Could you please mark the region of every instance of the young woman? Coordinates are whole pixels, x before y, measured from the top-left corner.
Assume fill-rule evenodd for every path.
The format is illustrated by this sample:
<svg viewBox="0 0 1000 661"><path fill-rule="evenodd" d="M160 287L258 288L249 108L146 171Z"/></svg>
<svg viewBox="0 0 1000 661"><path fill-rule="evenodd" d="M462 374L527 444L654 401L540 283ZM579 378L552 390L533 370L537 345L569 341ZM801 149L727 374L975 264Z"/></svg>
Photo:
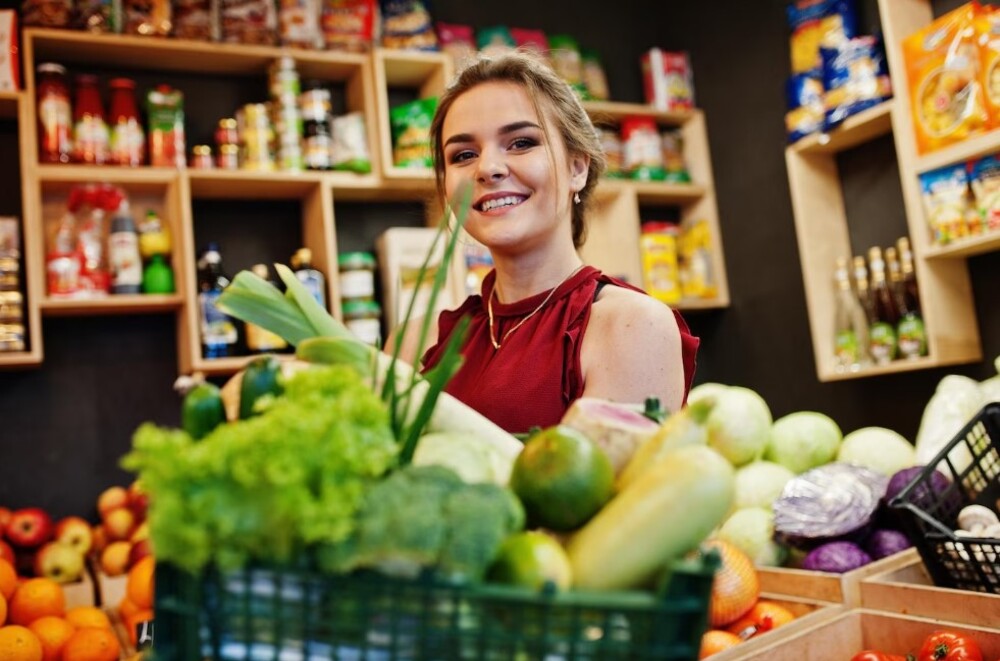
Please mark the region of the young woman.
<svg viewBox="0 0 1000 661"><path fill-rule="evenodd" d="M446 390L509 431L520 432L557 423L573 400L585 396L638 404L655 395L669 411L680 409L692 382L698 339L690 335L683 319L666 305L582 262L577 250L585 237L584 211L605 165L598 134L572 89L543 63L528 54L514 53L491 59L483 59L465 68L442 96L431 128L438 190L447 201L464 185L472 188L472 205L464 229L490 250L496 267L483 281L481 295L470 296L457 310L442 312L429 349L421 356L416 355L417 324L412 324L402 339L402 358L430 369L439 360L445 341L462 315L471 317L463 364Z"/></svg>

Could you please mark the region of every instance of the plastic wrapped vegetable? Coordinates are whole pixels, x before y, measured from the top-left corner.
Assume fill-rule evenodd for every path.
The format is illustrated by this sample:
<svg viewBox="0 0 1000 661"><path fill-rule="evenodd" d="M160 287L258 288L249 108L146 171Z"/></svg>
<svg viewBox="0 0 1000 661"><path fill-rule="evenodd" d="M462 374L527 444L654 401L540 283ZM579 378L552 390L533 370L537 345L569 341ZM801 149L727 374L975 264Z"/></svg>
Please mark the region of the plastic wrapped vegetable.
<svg viewBox="0 0 1000 661"><path fill-rule="evenodd" d="M826 542L844 540L859 540L869 529L874 515L885 492L889 478L875 471L859 466L841 463L833 463L810 470L790 480L773 506L775 518L775 535L778 542L805 550L809 550Z"/></svg>

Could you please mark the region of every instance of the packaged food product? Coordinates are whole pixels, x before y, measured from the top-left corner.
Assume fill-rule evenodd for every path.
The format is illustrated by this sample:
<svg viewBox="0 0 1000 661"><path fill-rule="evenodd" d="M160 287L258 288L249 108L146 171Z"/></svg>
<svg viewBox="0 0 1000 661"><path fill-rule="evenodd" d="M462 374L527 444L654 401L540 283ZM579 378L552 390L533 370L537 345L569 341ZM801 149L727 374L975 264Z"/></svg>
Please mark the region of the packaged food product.
<svg viewBox="0 0 1000 661"><path fill-rule="evenodd" d="M823 71L824 130L830 131L848 117L878 104L892 96L891 86L881 43L873 36L851 38L836 48L821 48Z"/></svg>
<svg viewBox="0 0 1000 661"><path fill-rule="evenodd" d="M110 157L110 136L108 126L105 119L97 77L90 74L81 74L76 77L76 95L74 105L73 145L72 160L77 163L96 165L108 163Z"/></svg>
<svg viewBox="0 0 1000 661"><path fill-rule="evenodd" d="M149 145L149 160L151 166L174 167L186 167L186 155L184 121L184 97L182 92L167 85L160 85L147 93L146 106L149 129L147 133Z"/></svg>
<svg viewBox="0 0 1000 661"><path fill-rule="evenodd" d="M322 0L320 25L326 49L354 52L368 52L373 44L376 9L375 0Z"/></svg>
<svg viewBox="0 0 1000 661"><path fill-rule="evenodd" d="M632 179L664 181L666 175L663 158L662 140L655 120L648 116L627 116L622 119L621 125L624 169Z"/></svg>
<svg viewBox="0 0 1000 661"><path fill-rule="evenodd" d="M469 25L439 22L435 24L440 49L451 57L455 72L461 71L466 65L474 60L477 52L473 28Z"/></svg>
<svg viewBox="0 0 1000 661"><path fill-rule="evenodd" d="M793 143L808 135L823 131L825 112L823 97L824 90L822 80L815 74L795 74L789 77L786 86L786 96L788 111L785 116L786 131L789 143Z"/></svg>
<svg viewBox="0 0 1000 661"><path fill-rule="evenodd" d="M791 29L790 48L792 73L818 72L822 65L820 48L836 48L845 41L858 35L858 16L854 0L796 0L786 5L788 23Z"/></svg>
<svg viewBox="0 0 1000 661"><path fill-rule="evenodd" d="M709 225L703 218L684 226L679 242L681 290L684 298L715 298L718 294L718 287L712 263L712 255L713 247Z"/></svg>
<svg viewBox="0 0 1000 661"><path fill-rule="evenodd" d="M70 26L73 8L72 0L24 0L21 5L21 17L25 27L43 27L64 28Z"/></svg>
<svg viewBox="0 0 1000 661"><path fill-rule="evenodd" d="M71 24L74 29L97 33L112 33L117 32L117 17L112 0L76 0Z"/></svg>
<svg viewBox="0 0 1000 661"><path fill-rule="evenodd" d="M545 61L549 61L549 41L544 31L539 29L522 28L512 27L510 30L510 34L514 41L516 48L523 51L531 51Z"/></svg>
<svg viewBox="0 0 1000 661"><path fill-rule="evenodd" d="M38 121L39 159L42 163L69 163L72 147L72 112L65 68L61 64L51 63L42 63L37 66L38 79L36 85L36 97Z"/></svg>
<svg viewBox="0 0 1000 661"><path fill-rule="evenodd" d="M584 49L581 53L583 82L588 98L598 100L608 100L610 96L606 75L598 53L590 49Z"/></svg>
<svg viewBox="0 0 1000 661"><path fill-rule="evenodd" d="M381 45L386 48L433 51L438 50L438 44L430 14L424 0L380 0L382 27Z"/></svg>
<svg viewBox="0 0 1000 661"><path fill-rule="evenodd" d="M642 263L643 287L650 296L669 305L681 300L681 291L678 268L677 236L679 232L675 222L643 222L640 240L640 248Z"/></svg>
<svg viewBox="0 0 1000 661"><path fill-rule="evenodd" d="M345 301L369 301L374 299L374 281L376 262L374 255L367 252L348 252L341 254L338 258L338 264L341 298Z"/></svg>
<svg viewBox="0 0 1000 661"><path fill-rule="evenodd" d="M624 157L622 140L617 129L599 127L601 142L605 157L606 163L605 176L612 178L623 178L627 176L624 166Z"/></svg>
<svg viewBox="0 0 1000 661"><path fill-rule="evenodd" d="M173 29L172 36L183 39L206 41L216 40L218 36L215 23L213 19L212 0L173 0Z"/></svg>
<svg viewBox="0 0 1000 661"><path fill-rule="evenodd" d="M191 169L214 169L214 162L210 145L195 145L192 149L192 153L190 165Z"/></svg>
<svg viewBox="0 0 1000 661"><path fill-rule="evenodd" d="M378 347L381 343L381 319L382 313L381 306L375 301L370 300L366 301L345 300L342 304L342 309L345 326L360 339L366 343Z"/></svg>
<svg viewBox="0 0 1000 661"><path fill-rule="evenodd" d="M549 37L548 43L550 56L553 68L560 77L582 95L585 90L583 83L583 71L580 51L576 40L571 36L563 34L556 34Z"/></svg>
<svg viewBox="0 0 1000 661"><path fill-rule="evenodd" d="M989 116L989 125L995 127L1000 125L1000 12L994 7L983 7L982 11L974 20L976 39L979 48L980 60L980 79Z"/></svg>
<svg viewBox="0 0 1000 661"><path fill-rule="evenodd" d="M431 168L433 164L429 134L430 126L437 103L437 97L427 97L391 109L390 114L393 143L393 158L395 167Z"/></svg>
<svg viewBox="0 0 1000 661"><path fill-rule="evenodd" d="M138 113L135 97L135 81L127 78L114 78L109 83L111 94L109 119L110 137L110 162L117 165L134 166L142 165L145 160L145 136Z"/></svg>
<svg viewBox="0 0 1000 661"><path fill-rule="evenodd" d="M219 0L220 40L227 43L266 45L273 45L277 43L277 14L275 4L270 0Z"/></svg>
<svg viewBox="0 0 1000 661"><path fill-rule="evenodd" d="M980 52L975 40L974 21L982 12L979 2L971 2L938 18L929 25L904 39L903 46L917 149L922 154L964 139L988 128L988 119L980 74Z"/></svg>
<svg viewBox="0 0 1000 661"><path fill-rule="evenodd" d="M122 33L134 35L166 37L170 34L172 23L172 9L170 0L121 0L122 24Z"/></svg>
<svg viewBox="0 0 1000 661"><path fill-rule="evenodd" d="M496 25L479 29L476 34L476 43L480 54L486 57L495 57L501 55L514 49L516 45L508 27L501 25Z"/></svg>
<svg viewBox="0 0 1000 661"><path fill-rule="evenodd" d="M335 117L331 123L332 132L331 141L331 162L333 169L351 171L363 174L370 173L372 168L367 139L367 134L364 113L359 111Z"/></svg>
<svg viewBox="0 0 1000 661"><path fill-rule="evenodd" d="M20 257L20 231L18 218L10 216L0 216L0 259L10 258L17 259Z"/></svg>
<svg viewBox="0 0 1000 661"><path fill-rule="evenodd" d="M19 60L17 15L14 10L0 10L0 91L11 92L20 90L20 65Z"/></svg>
<svg viewBox="0 0 1000 661"><path fill-rule="evenodd" d="M23 324L5 324L0 326L0 351L7 352L24 351L26 347L25 342L25 328Z"/></svg>
<svg viewBox="0 0 1000 661"><path fill-rule="evenodd" d="M641 60L644 83L644 90L646 102L659 110L667 111L692 109L694 105L694 95L693 78L688 55L684 52L667 52L655 47L642 55Z"/></svg>
<svg viewBox="0 0 1000 661"><path fill-rule="evenodd" d="M319 23L320 13L320 0L279 0L278 11L279 43L284 46L308 49L322 48L323 41Z"/></svg>
<svg viewBox="0 0 1000 661"><path fill-rule="evenodd" d="M684 154L684 146L683 135L679 129L672 129L661 132L662 139L663 159L665 174L665 180L674 183L690 183L691 179Z"/></svg>
<svg viewBox="0 0 1000 661"><path fill-rule="evenodd" d="M920 177L920 183L925 216L932 239L936 243L942 245L967 234L967 218L971 208L967 173L965 165L961 164L924 173Z"/></svg>
<svg viewBox="0 0 1000 661"><path fill-rule="evenodd" d="M1000 158L996 155L990 155L970 163L968 168L970 179L970 184L974 199L976 215L974 219L968 223L969 235L975 235L985 231L995 231L1000 230Z"/></svg>

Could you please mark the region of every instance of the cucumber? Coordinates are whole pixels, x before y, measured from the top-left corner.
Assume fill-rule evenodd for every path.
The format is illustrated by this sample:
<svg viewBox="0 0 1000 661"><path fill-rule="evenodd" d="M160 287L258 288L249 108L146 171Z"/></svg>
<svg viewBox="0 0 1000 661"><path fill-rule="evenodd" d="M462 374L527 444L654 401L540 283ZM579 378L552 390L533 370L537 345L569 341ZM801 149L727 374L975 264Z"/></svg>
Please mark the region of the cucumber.
<svg viewBox="0 0 1000 661"><path fill-rule="evenodd" d="M574 576L574 586L581 589L608 590L629 589L643 586L672 561L697 547L723 521L734 500L734 469L719 453L705 446L693 445L678 448L659 459L618 494L572 537L567 548Z"/></svg>
<svg viewBox="0 0 1000 661"><path fill-rule="evenodd" d="M184 397L181 411L182 427L194 440L199 440L205 436L226 420L225 408L219 387L209 382L201 382L189 390Z"/></svg>
<svg viewBox="0 0 1000 661"><path fill-rule="evenodd" d="M281 363L274 355L262 355L254 358L248 362L243 372L241 380L239 418L246 419L255 415L254 406L259 399L266 395L278 396L284 391L281 382Z"/></svg>

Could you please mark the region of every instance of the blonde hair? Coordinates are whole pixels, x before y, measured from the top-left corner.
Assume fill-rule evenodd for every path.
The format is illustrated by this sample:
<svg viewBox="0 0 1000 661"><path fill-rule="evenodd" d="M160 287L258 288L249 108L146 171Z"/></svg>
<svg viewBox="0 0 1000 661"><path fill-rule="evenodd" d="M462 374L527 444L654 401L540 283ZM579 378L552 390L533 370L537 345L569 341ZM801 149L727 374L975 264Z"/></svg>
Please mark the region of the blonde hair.
<svg viewBox="0 0 1000 661"><path fill-rule="evenodd" d="M539 56L523 51L513 51L493 58L482 57L463 69L440 97L430 130L437 187L443 200L445 196L445 165L442 130L445 117L456 99L478 85L490 82L507 82L519 85L524 88L539 117L546 117L539 99L548 104L549 116L561 136L569 154L590 157L586 185L579 191L580 203L572 205L572 236L575 247L579 248L584 242L586 231L584 213L599 178L604 172L606 164L599 134L572 88L565 82Z"/></svg>

